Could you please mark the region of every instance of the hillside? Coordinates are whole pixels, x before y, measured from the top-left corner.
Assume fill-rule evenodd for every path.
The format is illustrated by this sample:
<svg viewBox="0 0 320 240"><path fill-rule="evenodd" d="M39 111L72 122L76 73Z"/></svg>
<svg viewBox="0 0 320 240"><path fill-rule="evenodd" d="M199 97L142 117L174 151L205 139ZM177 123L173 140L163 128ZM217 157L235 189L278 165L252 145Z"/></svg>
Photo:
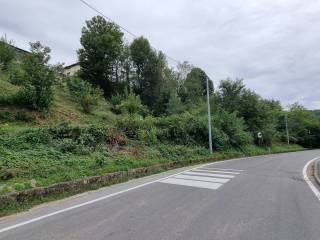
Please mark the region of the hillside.
<svg viewBox="0 0 320 240"><path fill-rule="evenodd" d="M1 171L0 192L4 193L14 190L21 190L35 186L42 186L62 181L66 181L109 172L174 160L208 157L209 153L204 146L177 144L173 145L159 142L150 136L146 136L139 138L125 136L117 130L111 130L119 128L119 121L129 117L123 114L117 115L110 110L110 103L102 99L91 114L84 114L79 107L65 86L55 86L54 91L55 100L48 116L45 118L35 111L19 107L0 106L0 160L2 164ZM236 156L245 153L252 154L266 151L250 147L240 152L234 150L218 153L214 156L225 155ZM19 87L13 85L3 79L0 85L2 92L10 93L17 91ZM103 146L104 141L108 144ZM130 129L131 134L134 129Z"/></svg>
<svg viewBox="0 0 320 240"><path fill-rule="evenodd" d="M280 102L263 98L246 87L242 80L223 79L215 89L204 71L186 63L181 67L187 74L182 74L169 67L163 54L152 49L147 39L142 37L135 40L129 48L124 48L122 40L117 42L125 60L121 63L111 58L107 61L96 59L96 65L88 61L86 71L81 71L79 76L68 77L61 73L61 67L49 64L50 50L38 42L30 44L30 53L17 62L12 53L9 61L4 62L0 74L0 215L28 207L37 203L113 183L111 180L99 185L86 182L88 177L105 175L106 173L131 172L143 167L153 167L155 172L174 167L235 157L300 150L304 147L315 147L320 145L317 132L320 128L320 122L302 107L296 104L287 114L283 111ZM64 182L68 185L74 181L89 183L86 187L56 194L32 198L33 191ZM208 118L206 97L207 93L207 83L211 102L212 140L213 153L208 150ZM12 195L31 193L31 202L27 201L27 206L13 200ZM286 144L286 135L283 117L288 114L291 145ZM0 42L5 54L12 52L11 46ZM103 52L111 48L108 44L96 50ZM140 169L140 175L152 173ZM116 73L107 69L118 69ZM141 53L141 46L147 51ZM128 178L121 178L117 181L124 181Z"/></svg>

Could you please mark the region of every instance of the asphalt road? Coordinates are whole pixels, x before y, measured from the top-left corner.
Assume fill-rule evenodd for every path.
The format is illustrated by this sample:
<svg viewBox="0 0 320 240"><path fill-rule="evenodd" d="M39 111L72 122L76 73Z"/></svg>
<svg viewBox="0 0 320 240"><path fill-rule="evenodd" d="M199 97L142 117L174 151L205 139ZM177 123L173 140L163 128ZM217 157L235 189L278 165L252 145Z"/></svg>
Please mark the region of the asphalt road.
<svg viewBox="0 0 320 240"><path fill-rule="evenodd" d="M128 182L52 203L35 208L28 212L0 219L0 239L11 240L17 239L22 240L72 239L83 240L97 239L110 240L144 240L177 239L186 240L190 239L199 240L203 239L220 240L320 240L320 201L304 179L302 172L304 167L311 159L320 156L320 150L257 157L221 162L203 166L199 166L195 169L184 168Z"/></svg>

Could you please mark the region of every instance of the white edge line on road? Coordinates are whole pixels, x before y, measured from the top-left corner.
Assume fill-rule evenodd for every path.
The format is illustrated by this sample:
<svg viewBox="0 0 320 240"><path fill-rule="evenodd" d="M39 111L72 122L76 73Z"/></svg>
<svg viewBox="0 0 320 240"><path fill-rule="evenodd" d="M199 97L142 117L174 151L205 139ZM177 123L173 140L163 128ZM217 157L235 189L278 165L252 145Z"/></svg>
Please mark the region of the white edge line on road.
<svg viewBox="0 0 320 240"><path fill-rule="evenodd" d="M149 182L130 188L114 193L89 201L66 208L47 214L43 215L39 217L33 218L29 220L0 229L0 233L2 233L22 226L35 222L48 218L52 216L60 214L66 212L88 205L107 199L133 190L141 188L154 183L162 181L171 177L173 177L182 173L193 170L198 168L203 167L214 164L219 162L211 162L213 163L209 163L192 168L166 177L162 178ZM238 159L233 159L222 161L218 161L220 162L224 162L240 160L247 159L245 158L236 158Z"/></svg>
<svg viewBox="0 0 320 240"><path fill-rule="evenodd" d="M308 185L312 191L318 199L320 202L320 193L319 191L312 182L309 178L307 173L308 167L316 160L320 158L318 157L316 158L315 158L311 160L304 166L303 171L303 177L305 181Z"/></svg>

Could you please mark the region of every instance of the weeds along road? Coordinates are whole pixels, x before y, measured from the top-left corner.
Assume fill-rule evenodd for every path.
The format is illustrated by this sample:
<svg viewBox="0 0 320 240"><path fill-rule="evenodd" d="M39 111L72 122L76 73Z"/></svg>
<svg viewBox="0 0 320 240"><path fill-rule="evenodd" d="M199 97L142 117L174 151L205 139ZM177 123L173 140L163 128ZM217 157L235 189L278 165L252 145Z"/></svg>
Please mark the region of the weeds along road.
<svg viewBox="0 0 320 240"><path fill-rule="evenodd" d="M184 240L188 239L247 240L270 240L274 239L285 240L318 240L320 236L319 220L320 216L320 202L316 195L316 189L312 190L305 180L302 173L305 165L312 159L320 156L320 150L309 151L248 158L176 170L132 181L45 205L35 208L28 212L0 219L0 239L13 240L79 239L83 240L94 239L112 239L117 240L134 239L138 240L179 239Z"/></svg>

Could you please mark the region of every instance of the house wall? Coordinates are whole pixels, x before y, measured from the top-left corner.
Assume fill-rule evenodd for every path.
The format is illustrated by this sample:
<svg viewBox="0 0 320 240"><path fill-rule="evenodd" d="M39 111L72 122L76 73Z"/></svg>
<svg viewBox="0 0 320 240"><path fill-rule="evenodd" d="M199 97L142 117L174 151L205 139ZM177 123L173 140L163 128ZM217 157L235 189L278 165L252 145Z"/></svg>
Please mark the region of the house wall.
<svg viewBox="0 0 320 240"><path fill-rule="evenodd" d="M80 69L80 65L78 64L74 65L73 65L69 67L66 67L64 70L64 74L67 76L74 76Z"/></svg>

